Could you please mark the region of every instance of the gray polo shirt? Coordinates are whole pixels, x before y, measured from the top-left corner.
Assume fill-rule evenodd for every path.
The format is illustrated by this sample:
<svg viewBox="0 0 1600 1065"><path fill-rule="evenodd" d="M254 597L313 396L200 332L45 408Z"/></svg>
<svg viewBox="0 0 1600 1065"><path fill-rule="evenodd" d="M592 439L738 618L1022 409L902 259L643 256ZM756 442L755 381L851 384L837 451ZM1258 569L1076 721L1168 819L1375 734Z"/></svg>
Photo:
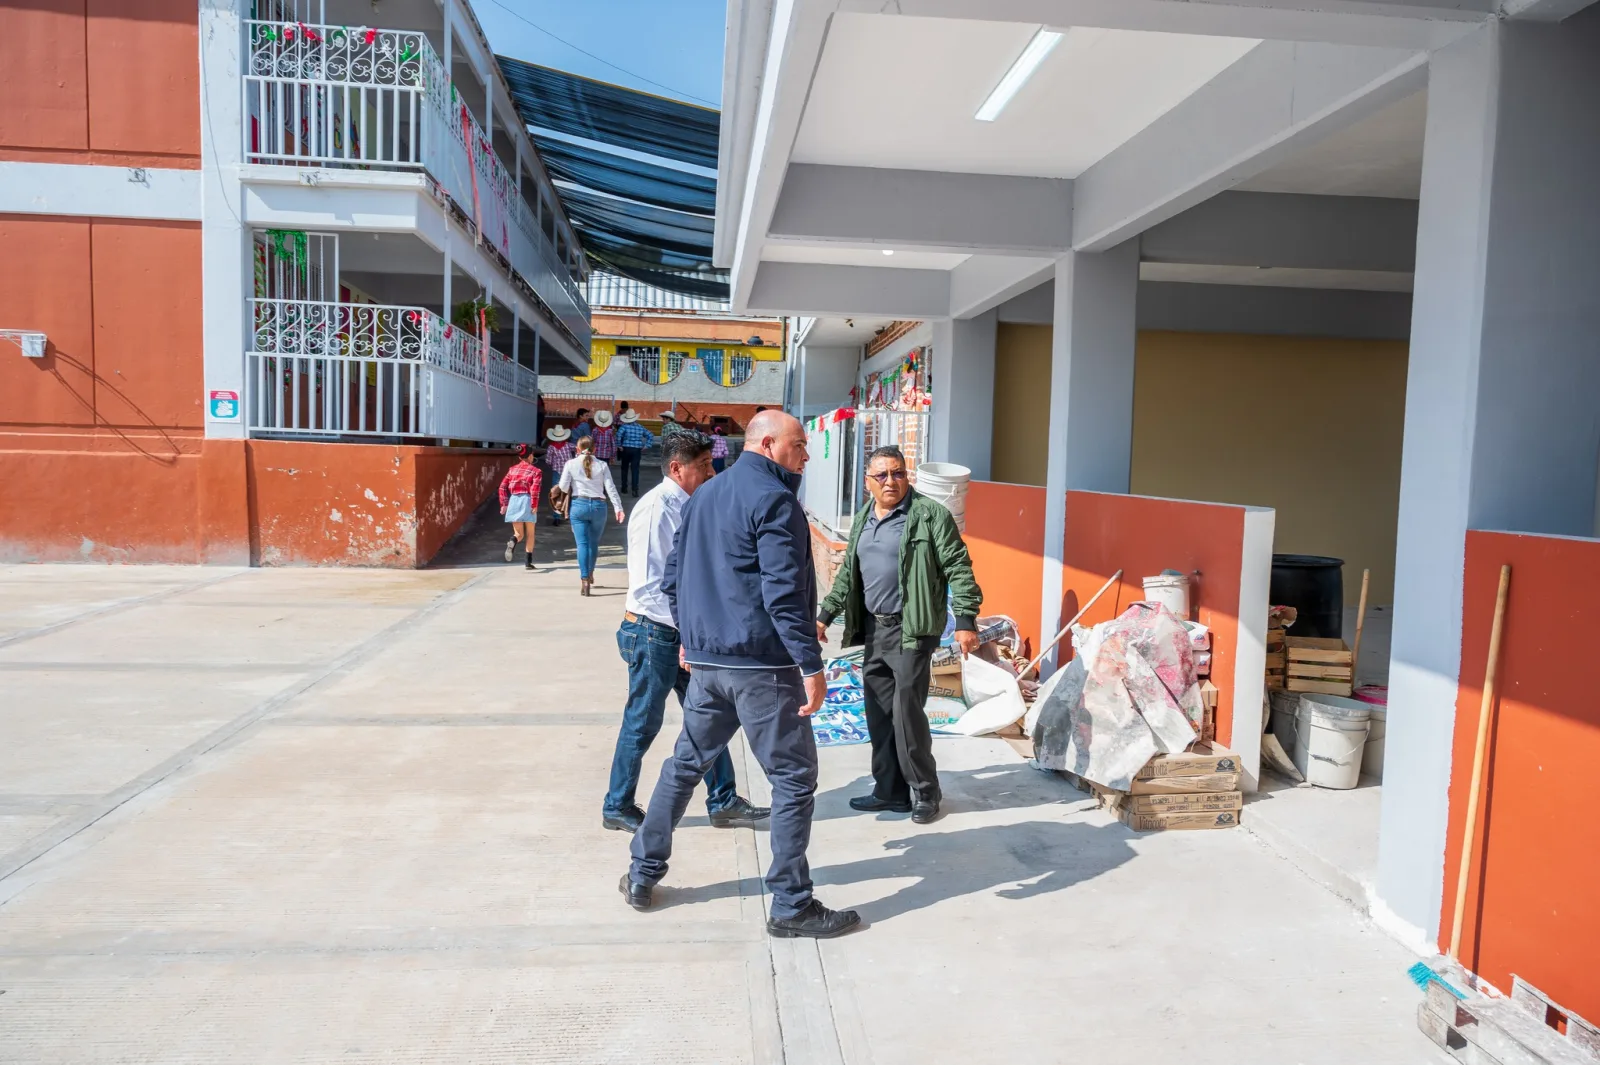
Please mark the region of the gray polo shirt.
<svg viewBox="0 0 1600 1065"><path fill-rule="evenodd" d="M909 493L890 514L880 519L877 515L875 504L869 504L870 510L857 544L857 562L862 579L865 609L872 614L899 614L903 606L899 582L899 552L907 520L911 497Z"/></svg>

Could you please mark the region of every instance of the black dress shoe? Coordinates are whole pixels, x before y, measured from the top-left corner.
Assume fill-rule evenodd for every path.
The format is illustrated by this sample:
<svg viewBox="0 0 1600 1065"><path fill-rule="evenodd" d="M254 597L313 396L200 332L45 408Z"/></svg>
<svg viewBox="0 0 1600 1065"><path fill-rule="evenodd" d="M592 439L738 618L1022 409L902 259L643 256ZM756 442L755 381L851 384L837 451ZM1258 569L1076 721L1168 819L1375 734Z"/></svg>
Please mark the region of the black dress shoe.
<svg viewBox="0 0 1600 1065"><path fill-rule="evenodd" d="M928 824L938 819L940 815L940 803L936 800L930 801L918 801L913 805L911 821L915 824Z"/></svg>
<svg viewBox="0 0 1600 1065"><path fill-rule="evenodd" d="M608 812L603 814L603 827L609 830L625 831L631 833L635 833L644 821L645 811L635 805L625 810L612 813Z"/></svg>
<svg viewBox="0 0 1600 1065"><path fill-rule="evenodd" d="M754 827L757 822L767 818L771 812L770 808L756 806L743 797L736 797L735 801L727 807L709 814L709 819L712 826L718 828Z"/></svg>
<svg viewBox="0 0 1600 1065"><path fill-rule="evenodd" d="M833 938L847 933L860 926L861 919L855 910L835 911L829 909L813 898L801 913L792 918L782 919L769 917L767 924L769 935L775 938L807 938L820 939Z"/></svg>
<svg viewBox="0 0 1600 1065"><path fill-rule="evenodd" d="M854 797L849 800L849 807L855 810L865 812L887 812L904 813L911 812L913 808L912 803L908 800L885 800L871 794L864 796Z"/></svg>
<svg viewBox="0 0 1600 1065"><path fill-rule="evenodd" d="M638 911L648 910L652 904L652 886L639 884L632 881L630 873L624 873L619 883L619 891L624 897L629 906Z"/></svg>

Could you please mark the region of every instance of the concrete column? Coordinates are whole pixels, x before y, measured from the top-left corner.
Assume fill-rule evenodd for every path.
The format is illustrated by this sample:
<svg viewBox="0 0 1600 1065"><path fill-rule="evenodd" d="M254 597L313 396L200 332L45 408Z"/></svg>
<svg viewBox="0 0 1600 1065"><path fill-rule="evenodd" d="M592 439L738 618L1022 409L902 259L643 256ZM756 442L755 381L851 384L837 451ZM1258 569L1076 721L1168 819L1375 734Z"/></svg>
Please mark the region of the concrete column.
<svg viewBox="0 0 1600 1065"><path fill-rule="evenodd" d="M1461 636L1464 535L1471 528L1588 536L1595 530L1600 365L1594 346L1600 323L1600 209L1592 189L1600 163L1600 9L1591 9L1561 24L1497 21L1432 56L1420 208L1398 529L1387 748L1379 854L1377 916L1397 932L1421 943L1435 940L1446 874L1443 865Z"/></svg>
<svg viewBox="0 0 1600 1065"><path fill-rule="evenodd" d="M1071 252L1056 259L1050 392L1044 559L1042 579L1041 640L1048 640L1060 628L1067 490L1072 489L1127 493L1130 481L1137 293L1139 264L1138 240L1133 240L1101 253ZM1054 655L1045 666L1053 668Z"/></svg>
<svg viewBox="0 0 1600 1065"><path fill-rule="evenodd" d="M247 434L247 415L245 342L248 328L247 302L253 293L251 235L242 221L240 170L244 152L242 98L238 87L243 35L233 0L202 0L199 10L202 89L200 94L202 153L206 161L201 182L203 395L196 397L202 402L206 437L243 439ZM224 403L215 406L208 400L211 391L232 392L242 401L230 408Z"/></svg>
<svg viewBox="0 0 1600 1065"><path fill-rule="evenodd" d="M969 319L946 319L934 321L931 364L933 392L931 457L934 461L951 462L970 468L975 480L988 480L991 474L995 351L998 316L994 310Z"/></svg>

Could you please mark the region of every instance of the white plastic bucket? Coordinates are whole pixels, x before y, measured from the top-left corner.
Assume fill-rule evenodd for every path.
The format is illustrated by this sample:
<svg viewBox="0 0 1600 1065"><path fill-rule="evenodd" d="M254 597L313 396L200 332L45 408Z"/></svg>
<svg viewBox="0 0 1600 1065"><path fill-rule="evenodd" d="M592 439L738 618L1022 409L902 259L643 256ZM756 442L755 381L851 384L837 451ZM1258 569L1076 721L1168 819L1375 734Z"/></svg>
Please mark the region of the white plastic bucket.
<svg viewBox="0 0 1600 1065"><path fill-rule="evenodd" d="M1381 779L1383 773L1386 730L1386 707L1378 706L1369 706L1369 721L1370 727L1364 751L1361 773Z"/></svg>
<svg viewBox="0 0 1600 1065"><path fill-rule="evenodd" d="M1189 620L1189 578L1181 574L1164 574L1143 579L1144 597L1146 601L1164 606L1172 613L1184 620Z"/></svg>
<svg viewBox="0 0 1600 1065"><path fill-rule="evenodd" d="M1334 789L1350 789L1358 785L1370 726L1370 706L1352 699L1319 694L1302 693L1296 720L1296 740L1293 757L1296 767L1309 782L1317 786Z"/></svg>
<svg viewBox="0 0 1600 1065"><path fill-rule="evenodd" d="M919 492L938 502L950 511L959 529L965 530L965 503L971 472L969 468L950 463L926 462L919 465L916 470L916 487Z"/></svg>

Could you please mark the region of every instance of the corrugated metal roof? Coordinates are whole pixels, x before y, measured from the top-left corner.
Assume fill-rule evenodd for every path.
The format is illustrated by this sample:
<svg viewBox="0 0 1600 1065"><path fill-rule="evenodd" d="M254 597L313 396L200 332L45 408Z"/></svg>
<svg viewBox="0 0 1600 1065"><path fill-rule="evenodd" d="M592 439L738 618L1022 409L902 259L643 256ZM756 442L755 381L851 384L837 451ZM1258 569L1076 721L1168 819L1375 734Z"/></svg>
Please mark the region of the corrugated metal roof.
<svg viewBox="0 0 1600 1065"><path fill-rule="evenodd" d="M639 282L607 271L595 270L586 282L586 295L591 308L614 307L727 313L729 304L724 300L714 300L689 296Z"/></svg>

